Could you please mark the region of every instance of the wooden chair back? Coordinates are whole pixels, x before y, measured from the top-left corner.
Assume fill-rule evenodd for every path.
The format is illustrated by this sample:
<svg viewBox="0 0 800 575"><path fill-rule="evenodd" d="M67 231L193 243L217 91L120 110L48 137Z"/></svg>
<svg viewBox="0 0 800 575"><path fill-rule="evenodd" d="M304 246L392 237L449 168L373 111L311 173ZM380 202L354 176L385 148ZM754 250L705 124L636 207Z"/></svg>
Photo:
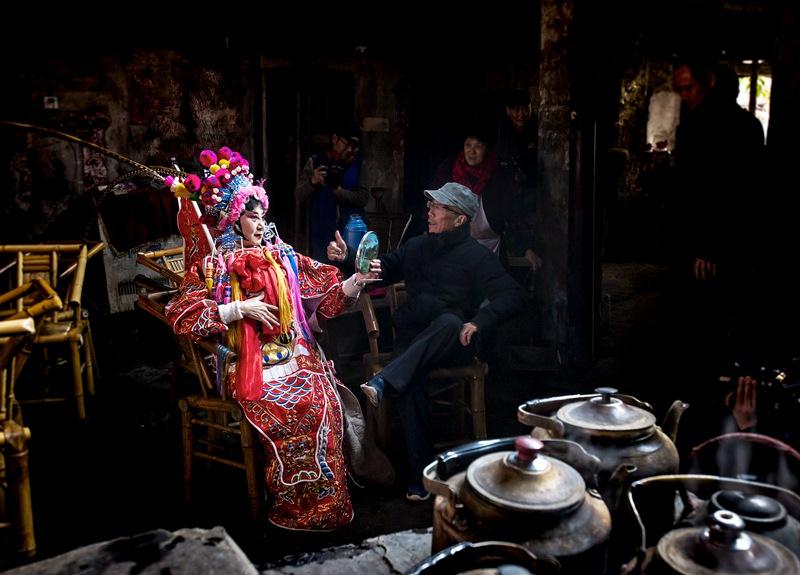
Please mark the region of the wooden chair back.
<svg viewBox="0 0 800 575"><path fill-rule="evenodd" d="M137 262L147 268L158 273L168 281L169 287L175 288L179 287L185 272L184 249L182 245L177 247L154 251L137 253Z"/></svg>

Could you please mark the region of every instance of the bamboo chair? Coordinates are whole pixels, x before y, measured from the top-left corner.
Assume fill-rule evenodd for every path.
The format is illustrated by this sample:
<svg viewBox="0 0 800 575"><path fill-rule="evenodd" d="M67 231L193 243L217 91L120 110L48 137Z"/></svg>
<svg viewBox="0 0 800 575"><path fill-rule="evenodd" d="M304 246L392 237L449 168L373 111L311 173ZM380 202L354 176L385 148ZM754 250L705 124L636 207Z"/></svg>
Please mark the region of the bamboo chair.
<svg viewBox="0 0 800 575"><path fill-rule="evenodd" d="M157 251L141 252L137 253L137 263L138 263L159 274L168 281L169 286L173 288L178 288L185 272L184 252L184 248L180 246Z"/></svg>
<svg viewBox="0 0 800 575"><path fill-rule="evenodd" d="M13 530L13 553L23 558L30 558L36 553L36 547L33 520L28 461L28 445L31 435L30 429L23 424L19 405L15 398L14 385L18 375L30 353L30 348L37 330L37 324L45 314L62 307L62 302L53 289L40 278L0 295L0 306L16 300L26 300L33 303L11 317L0 321L0 527Z"/></svg>
<svg viewBox="0 0 800 575"><path fill-rule="evenodd" d="M253 428L246 420L239 404L228 397L224 381L218 392L215 373L208 356L218 356L219 348L217 344L207 340L192 341L189 337L176 336L180 352L179 367L195 377L199 385L199 393L183 394L177 402L181 412L184 500L189 505L193 499L194 462L198 459L245 471L251 520L256 521L260 516L263 493L259 478L260 474L258 442ZM158 284L140 275L136 280L138 285L146 290L137 300L137 306L170 327L165 315L165 306L178 290L154 291ZM182 274L183 270L168 269L165 264L155 261L159 257L158 252L138 254L152 264L145 266L160 273L166 280L172 280L175 274ZM233 438L241 446L240 450L232 450L228 438Z"/></svg>
<svg viewBox="0 0 800 575"><path fill-rule="evenodd" d="M45 353L55 345L68 344L73 383L73 394L78 418L82 420L86 418L84 391L92 397L95 393L95 375L99 376L98 364L87 310L82 307L82 295L86 269L89 258L102 251L106 244L99 242L90 247L86 244L60 244L8 245L0 246L0 253L16 253L16 285L21 286L38 277L57 288L60 279L69 277L66 287L65 306L53 312L40 324L33 344L45 347ZM36 402L62 401L63 397L27 400L31 403ZM18 299L16 309L18 313L27 302ZM59 275L58 271L62 264L67 268ZM74 261L68 262L71 255Z"/></svg>
<svg viewBox="0 0 800 575"><path fill-rule="evenodd" d="M444 415L455 420L457 427L457 436L451 441L437 443L436 447L443 447L471 439L485 439L487 435L486 428L484 387L489 365L474 357L469 364L435 369L428 373L426 388L434 415ZM360 296L359 301L369 342L370 351L362 356L365 378L369 379L378 373L391 360L392 352L380 352L379 340L381 332L371 297L365 290ZM371 425L375 425L376 441L384 451L390 446L392 414L390 393L385 393L378 409L368 404L367 417ZM391 315L402 304L406 296L404 284L400 283L387 288L387 299ZM466 420L470 420L471 428L467 433Z"/></svg>

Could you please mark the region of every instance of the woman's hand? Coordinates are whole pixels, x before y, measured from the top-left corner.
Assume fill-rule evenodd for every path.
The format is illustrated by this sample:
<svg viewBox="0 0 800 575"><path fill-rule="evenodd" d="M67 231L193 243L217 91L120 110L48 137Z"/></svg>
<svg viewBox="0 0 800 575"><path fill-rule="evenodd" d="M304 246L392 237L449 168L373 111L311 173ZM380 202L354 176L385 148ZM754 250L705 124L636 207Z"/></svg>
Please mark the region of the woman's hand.
<svg viewBox="0 0 800 575"><path fill-rule="evenodd" d="M331 261L344 261L347 255L347 246L338 230L335 230L335 239L328 244L326 251L327 258Z"/></svg>
<svg viewBox="0 0 800 575"><path fill-rule="evenodd" d="M530 264L533 271L537 271L541 268L542 264L542 259L531 249L529 248L525 250L524 257Z"/></svg>
<svg viewBox="0 0 800 575"><path fill-rule="evenodd" d="M263 294L259 294L261 295L239 302L239 309L244 317L251 318L272 328L279 327L280 323L276 314L278 310L277 306L263 302Z"/></svg>

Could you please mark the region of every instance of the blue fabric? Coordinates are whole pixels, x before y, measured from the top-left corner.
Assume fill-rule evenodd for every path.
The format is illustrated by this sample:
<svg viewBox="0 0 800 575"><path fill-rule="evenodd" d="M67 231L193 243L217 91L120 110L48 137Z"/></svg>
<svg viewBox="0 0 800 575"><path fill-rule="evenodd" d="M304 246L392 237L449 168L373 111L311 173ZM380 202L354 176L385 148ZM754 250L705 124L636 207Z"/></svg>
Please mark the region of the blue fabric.
<svg viewBox="0 0 800 575"><path fill-rule="evenodd" d="M351 214L364 214L364 208L339 203L332 189L324 185L317 187L311 195L309 216L310 230L311 258L327 263L326 251L328 243L334 239L334 232L338 229L344 237L344 228L348 221ZM359 185L361 160L358 158L346 166L342 174L341 187L348 190L357 190ZM323 156L314 156L314 166L325 165L330 161Z"/></svg>

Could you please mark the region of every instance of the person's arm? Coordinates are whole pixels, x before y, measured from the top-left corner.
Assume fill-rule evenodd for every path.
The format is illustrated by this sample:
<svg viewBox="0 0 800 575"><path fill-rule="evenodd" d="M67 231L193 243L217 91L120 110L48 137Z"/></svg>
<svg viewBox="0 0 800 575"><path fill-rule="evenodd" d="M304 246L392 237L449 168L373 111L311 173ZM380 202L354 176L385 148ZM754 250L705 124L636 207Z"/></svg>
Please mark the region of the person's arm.
<svg viewBox="0 0 800 575"><path fill-rule="evenodd" d="M299 175L295 189L295 196L298 202L302 202L308 199L312 194L317 186L324 182L325 170L321 167L314 168L314 158L309 158Z"/></svg>
<svg viewBox="0 0 800 575"><path fill-rule="evenodd" d="M342 183L332 191L339 202L359 207L365 207L369 199L369 194L367 189L360 184L360 161L356 161L349 165L345 170L342 176Z"/></svg>
<svg viewBox="0 0 800 575"><path fill-rule="evenodd" d="M474 265L474 271L478 285L486 295L490 303L480 308L470 322L475 325L478 331L483 331L487 328L510 318L524 309L526 302L524 292L517 282L507 273L496 256L489 251Z"/></svg>
<svg viewBox="0 0 800 575"><path fill-rule="evenodd" d="M199 265L195 264L188 267L180 287L180 293L166 305L165 314L176 335L186 335L196 338L202 338L227 331L228 327L220 316L217 303L209 297L208 289L200 274Z"/></svg>

